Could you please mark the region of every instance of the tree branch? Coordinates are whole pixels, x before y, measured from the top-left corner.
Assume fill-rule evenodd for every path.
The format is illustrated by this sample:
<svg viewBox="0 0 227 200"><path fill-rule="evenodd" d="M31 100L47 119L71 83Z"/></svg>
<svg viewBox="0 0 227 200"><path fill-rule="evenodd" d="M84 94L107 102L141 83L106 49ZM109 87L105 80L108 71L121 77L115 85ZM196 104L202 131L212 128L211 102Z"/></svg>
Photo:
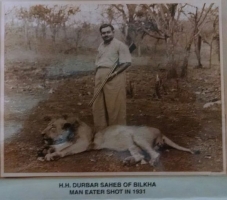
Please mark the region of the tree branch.
<svg viewBox="0 0 227 200"><path fill-rule="evenodd" d="M158 39L162 39L164 40L167 38L158 36L152 34L147 30L145 28L141 27L141 28L145 33L151 37Z"/></svg>
<svg viewBox="0 0 227 200"><path fill-rule="evenodd" d="M201 13L199 17L198 22L200 21L203 15L203 14L205 7L206 3L204 3L203 6Z"/></svg>
<svg viewBox="0 0 227 200"><path fill-rule="evenodd" d="M112 7L116 8L117 10L121 12L123 16L123 20L124 20L126 24L127 21L127 17L125 11L121 8L118 6L120 5L112 4Z"/></svg>
<svg viewBox="0 0 227 200"><path fill-rule="evenodd" d="M205 20L208 14L212 8L214 4L213 2L212 5L211 3L203 18L199 24L197 25L200 26L201 26Z"/></svg>

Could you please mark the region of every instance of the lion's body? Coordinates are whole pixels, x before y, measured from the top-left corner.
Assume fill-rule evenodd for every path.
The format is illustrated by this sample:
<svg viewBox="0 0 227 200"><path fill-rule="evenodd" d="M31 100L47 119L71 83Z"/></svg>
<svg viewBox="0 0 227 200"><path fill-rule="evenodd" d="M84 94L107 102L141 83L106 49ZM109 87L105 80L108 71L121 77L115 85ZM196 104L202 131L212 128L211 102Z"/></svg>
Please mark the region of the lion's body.
<svg viewBox="0 0 227 200"><path fill-rule="evenodd" d="M136 126L127 126L119 125L111 126L93 135L91 128L85 123L77 119L72 120L74 121L66 120L56 120L48 126L63 127L56 129L54 134L50 127L45 129L43 133L47 137L53 140L61 134L65 129L65 125L70 123L74 126L75 130L75 137L72 141L68 141L60 145L52 145L50 146L56 150L52 153L48 153L45 157L46 160L52 160L56 156L65 157L63 156L70 155L80 153L89 150L93 150L108 149L118 151L124 151L128 150L132 156L126 158L124 161L127 163L135 163L140 161L145 164L144 156L141 152L142 149L147 152L150 156L150 164L153 165L158 161L159 155L153 148L157 145L161 146L165 143L176 149L193 153L190 149L185 148L178 145L173 142L165 136L162 135L159 129L144 126L140 127Z"/></svg>
<svg viewBox="0 0 227 200"><path fill-rule="evenodd" d="M95 146L94 148L97 149L101 149L105 148L114 150L119 151L124 151L128 150L131 146L136 144L136 145L140 146L140 143L146 141L151 146L155 136L156 138L160 133L161 132L157 129L148 127L125 126L117 125L115 126L111 126L107 128L102 131L98 132L95 136L94 142Z"/></svg>

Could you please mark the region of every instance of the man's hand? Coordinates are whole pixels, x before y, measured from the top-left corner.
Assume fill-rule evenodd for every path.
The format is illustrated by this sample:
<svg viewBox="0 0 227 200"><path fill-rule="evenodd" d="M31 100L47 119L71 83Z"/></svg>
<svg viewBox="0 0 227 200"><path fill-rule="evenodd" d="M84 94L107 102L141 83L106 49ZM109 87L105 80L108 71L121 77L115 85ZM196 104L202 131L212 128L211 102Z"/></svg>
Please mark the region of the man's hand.
<svg viewBox="0 0 227 200"><path fill-rule="evenodd" d="M116 71L109 75L107 82L111 80L117 75L121 73L127 69L131 64L130 62L126 62L128 63L123 63L117 67L119 68L116 69Z"/></svg>
<svg viewBox="0 0 227 200"><path fill-rule="evenodd" d="M117 72L113 72L113 73L109 75L108 80L109 81L111 81L117 74Z"/></svg>

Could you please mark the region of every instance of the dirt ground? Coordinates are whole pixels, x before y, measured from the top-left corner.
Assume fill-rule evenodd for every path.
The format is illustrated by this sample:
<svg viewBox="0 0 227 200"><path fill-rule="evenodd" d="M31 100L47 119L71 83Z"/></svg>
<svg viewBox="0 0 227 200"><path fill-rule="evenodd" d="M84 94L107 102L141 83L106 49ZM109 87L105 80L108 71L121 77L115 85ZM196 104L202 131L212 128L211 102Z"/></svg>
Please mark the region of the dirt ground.
<svg viewBox="0 0 227 200"><path fill-rule="evenodd" d="M125 166L121 163L125 157L129 155L129 152L116 152L108 150L94 151L86 152L66 157L55 161L47 162L42 162L37 160L37 151L42 145L41 132L48 123L47 118L52 117L59 116L63 114L71 115L78 115L84 121L92 126L92 112L88 104L93 95L94 75L91 71L77 74L71 77L59 77L43 80L42 71L37 71L36 67L27 66L20 70L13 70L13 68L5 72L5 93L8 97L12 97L16 95L28 95L36 97L47 96L44 100L39 102L31 111L16 115L9 113L10 107L5 107L5 123L11 120L23 122L21 130L13 136L5 140L4 144L4 173L11 173L72 172L189 172L219 172L223 171L221 106L214 106L208 109L202 108L205 103L221 99L220 78L220 71L218 66L214 66L210 69L189 69L187 80L179 80L179 89L174 88L174 84L168 83L168 93L159 99L153 97L155 80L155 75L154 71L147 67L134 67L127 71L127 80L132 80L134 87L134 97L127 97L127 119L128 125L146 125L159 128L164 134L180 145L201 151L200 155L195 155L169 148L161 152L160 162L156 168L152 167L148 164L143 165L139 164L132 166Z"/></svg>

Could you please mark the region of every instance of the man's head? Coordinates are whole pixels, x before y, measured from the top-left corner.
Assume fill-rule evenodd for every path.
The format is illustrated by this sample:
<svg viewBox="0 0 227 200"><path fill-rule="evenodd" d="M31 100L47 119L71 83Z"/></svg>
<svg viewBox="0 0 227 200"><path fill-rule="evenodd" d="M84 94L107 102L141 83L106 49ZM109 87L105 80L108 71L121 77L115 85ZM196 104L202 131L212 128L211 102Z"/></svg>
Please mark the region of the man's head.
<svg viewBox="0 0 227 200"><path fill-rule="evenodd" d="M101 25L99 30L100 30L101 35L105 43L107 43L111 41L114 37L114 27L110 24L104 24L102 25Z"/></svg>

